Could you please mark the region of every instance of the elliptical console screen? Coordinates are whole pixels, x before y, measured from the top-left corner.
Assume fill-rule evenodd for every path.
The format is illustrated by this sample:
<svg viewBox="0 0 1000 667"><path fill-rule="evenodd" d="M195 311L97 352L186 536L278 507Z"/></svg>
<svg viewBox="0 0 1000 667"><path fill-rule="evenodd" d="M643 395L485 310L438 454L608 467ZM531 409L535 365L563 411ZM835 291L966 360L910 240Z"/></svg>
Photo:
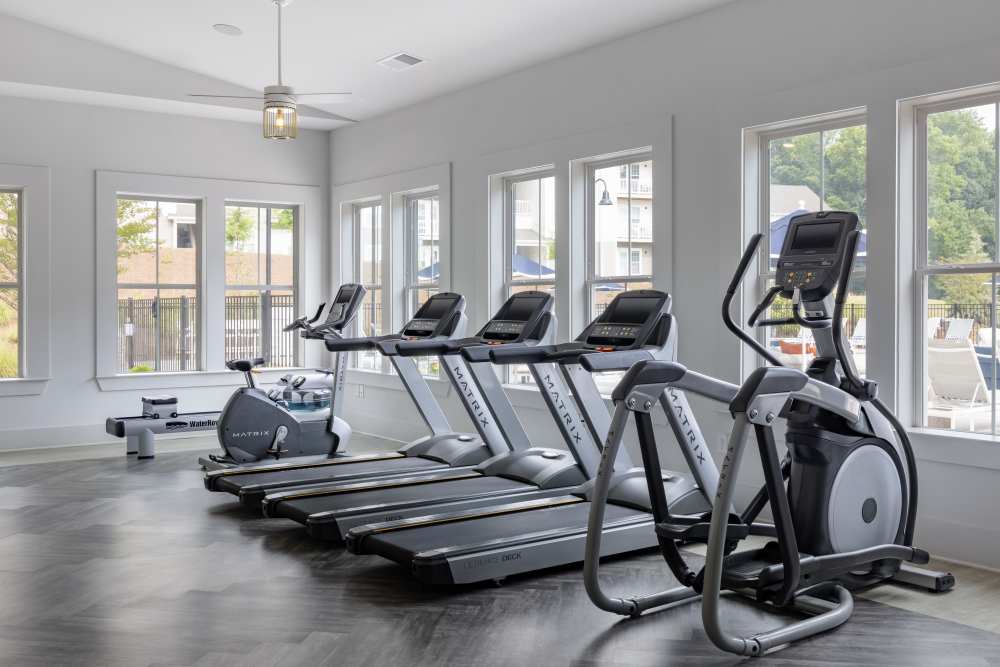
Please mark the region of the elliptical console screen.
<svg viewBox="0 0 1000 667"><path fill-rule="evenodd" d="M790 254L822 254L831 253L836 250L842 231L842 224L837 220L836 222L797 225L789 248Z"/></svg>
<svg viewBox="0 0 1000 667"><path fill-rule="evenodd" d="M343 319L348 305L354 294L354 289L346 287L341 287L336 296L334 302L330 308L326 319L326 323L334 323Z"/></svg>
<svg viewBox="0 0 1000 667"><path fill-rule="evenodd" d="M536 313L538 309L545 301L545 297L515 297L508 302L505 308L496 319L499 320L519 322L527 322Z"/></svg>

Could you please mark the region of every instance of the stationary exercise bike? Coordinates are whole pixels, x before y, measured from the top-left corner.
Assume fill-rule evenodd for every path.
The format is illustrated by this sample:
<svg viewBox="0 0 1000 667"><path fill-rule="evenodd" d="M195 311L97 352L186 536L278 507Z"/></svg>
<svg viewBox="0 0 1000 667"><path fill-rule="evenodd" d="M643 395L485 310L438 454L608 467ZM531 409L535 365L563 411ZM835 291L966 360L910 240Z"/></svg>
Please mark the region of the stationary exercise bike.
<svg viewBox="0 0 1000 667"><path fill-rule="evenodd" d="M351 428L339 415L342 406L347 352L335 354L333 368L286 375L269 392L256 386L254 375L265 362L264 358L240 359L227 362L227 368L244 373L246 385L234 391L219 416L217 432L223 455L213 455L201 462L207 468L226 467L262 461L309 455L334 455L343 450L351 437ZM340 339L354 320L366 291L360 284L344 284L340 289L321 322L316 324L325 313L322 305L313 318L300 317L285 327L284 331L299 331L302 338L320 340L329 338Z"/></svg>
<svg viewBox="0 0 1000 667"><path fill-rule="evenodd" d="M954 587L951 573L924 571L908 564L927 564L929 553L912 546L918 495L916 462L905 430L877 395L877 384L858 375L843 328L843 314L859 234L856 214L821 211L792 218L777 267L776 284L753 311L748 325L762 327L797 325L812 330L818 354L805 372L786 367L767 349L732 320L730 305L759 247L762 235L752 237L724 299L723 317L728 329L772 366L757 369L748 377L729 406L734 420L711 513L700 517L674 515L662 494L653 493L657 535L662 555L683 587L636 598L596 600L604 609L634 615L650 608L702 595L702 619L709 638L721 649L750 657L839 626L849 619L854 607L851 591L894 580L938 592ZM633 411L639 424L640 447L646 469L660 469L651 428L641 428L648 416L635 407L682 378L684 368L655 361L635 364L615 390L616 411ZM804 613L806 617L769 631L743 637L724 628L720 614L721 591L741 592L771 606ZM766 483L739 514L732 509L742 454L752 428ZM707 542L705 566L697 571L689 568L678 546L685 542ZM779 295L791 300L791 318L759 319ZM787 456L779 456L773 429L778 417L786 419ZM737 551L736 546L752 533L775 537L760 548ZM774 526L755 523L764 507L770 506Z"/></svg>

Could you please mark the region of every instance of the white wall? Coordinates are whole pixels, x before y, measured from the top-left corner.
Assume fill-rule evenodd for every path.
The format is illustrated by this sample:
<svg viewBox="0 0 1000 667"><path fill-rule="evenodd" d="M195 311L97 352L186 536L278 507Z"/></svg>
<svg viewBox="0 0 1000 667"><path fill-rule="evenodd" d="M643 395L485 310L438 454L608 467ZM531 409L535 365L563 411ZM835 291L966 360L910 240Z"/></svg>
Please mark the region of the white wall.
<svg viewBox="0 0 1000 667"><path fill-rule="evenodd" d="M743 127L860 106L868 107L871 135L869 171L870 254L884 261L869 268L871 374L883 383L883 394L891 398L898 369L894 323L884 315L894 313L896 100L911 96L999 80L1000 4L987 0L944 3L928 0L805 2L797 0L744 0L714 11L550 62L336 132L331 139L331 183L339 185L449 160L453 165L453 248L487 248L488 191L479 168L489 155L668 114L673 116L673 201L655 204L672 206L671 281L680 327L681 360L689 366L733 380L738 379L740 352L732 337L721 329L718 312L721 294L740 249L741 133ZM922 545L943 556L1000 567L1000 532L992 521L1000 473L996 455L952 461L941 453L966 446L960 439L932 435L919 441L923 492L918 536ZM405 439L417 435L402 427L402 416L416 415L403 396L391 389L369 387L363 402L349 397L347 417L355 427ZM488 268L478 252L452 253L452 283L469 297L473 324L487 318ZM699 415L716 448L729 426L723 412L703 409ZM552 443L556 436L540 412L524 409L527 428ZM668 446L665 458L676 463Z"/></svg>
<svg viewBox="0 0 1000 667"><path fill-rule="evenodd" d="M107 416L137 414L140 391L101 392L95 381L95 170L108 170L319 186L328 193L328 134L322 131L302 131L296 142L269 142L261 138L259 125L0 96L0 162L44 166L51 168L52 256L52 379L43 395L0 398L0 449L105 440L102 423ZM307 248L312 300L327 285L325 209L317 217ZM171 391L179 396L182 409L189 411L219 409L232 388L217 387Z"/></svg>

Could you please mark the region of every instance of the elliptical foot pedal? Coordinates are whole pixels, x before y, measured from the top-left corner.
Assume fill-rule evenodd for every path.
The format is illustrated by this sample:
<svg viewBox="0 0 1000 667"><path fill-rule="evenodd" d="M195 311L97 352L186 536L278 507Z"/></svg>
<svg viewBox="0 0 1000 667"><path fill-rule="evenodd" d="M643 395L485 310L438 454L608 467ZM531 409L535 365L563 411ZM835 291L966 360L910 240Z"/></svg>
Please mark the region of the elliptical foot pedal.
<svg viewBox="0 0 1000 667"><path fill-rule="evenodd" d="M707 543L710 529L710 514L701 517L701 521L692 523L670 522L663 522L655 525L655 532L660 537L685 542ZM726 532L726 542L743 540L750 535L750 526L731 514L728 521Z"/></svg>

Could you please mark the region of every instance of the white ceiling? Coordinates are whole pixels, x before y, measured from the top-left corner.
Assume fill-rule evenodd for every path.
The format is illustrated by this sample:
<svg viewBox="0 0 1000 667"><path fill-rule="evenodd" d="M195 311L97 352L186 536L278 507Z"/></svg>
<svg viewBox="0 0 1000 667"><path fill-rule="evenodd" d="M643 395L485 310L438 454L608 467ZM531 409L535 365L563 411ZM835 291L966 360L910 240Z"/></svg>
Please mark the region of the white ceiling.
<svg viewBox="0 0 1000 667"><path fill-rule="evenodd" d="M584 48L716 7L733 0L393 0L350 2L343 0L295 0L285 11L285 81L301 92L353 91L349 101L319 107L330 112L363 119ZM275 9L270 0L100 0L96 3L77 0L0 0L0 12L195 72L256 90L275 82ZM375 62L400 50L425 58L427 62L405 72L391 72ZM242 37L227 37L212 30L213 23L231 23L243 29Z"/></svg>

